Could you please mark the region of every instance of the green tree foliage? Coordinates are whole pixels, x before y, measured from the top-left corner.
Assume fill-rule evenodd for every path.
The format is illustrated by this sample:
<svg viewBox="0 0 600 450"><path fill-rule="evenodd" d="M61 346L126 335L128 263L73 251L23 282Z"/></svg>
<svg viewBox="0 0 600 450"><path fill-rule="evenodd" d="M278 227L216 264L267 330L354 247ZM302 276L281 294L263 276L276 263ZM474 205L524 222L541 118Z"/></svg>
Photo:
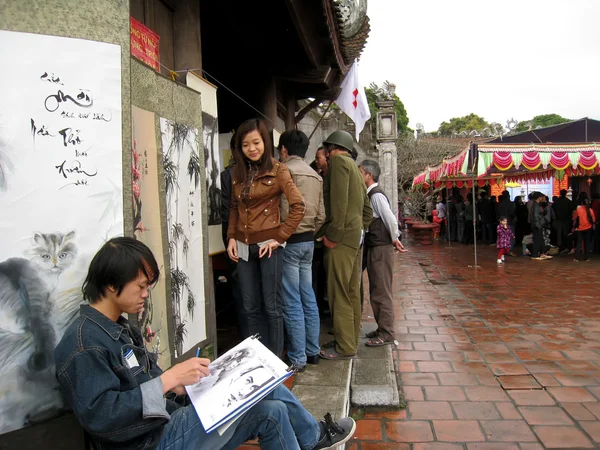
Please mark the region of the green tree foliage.
<svg viewBox="0 0 600 450"><path fill-rule="evenodd" d="M514 130L516 132L524 132L530 129L542 128L559 124L572 121L571 119L565 118L557 114L545 114L536 116L532 119L527 121L522 121L517 124Z"/></svg>
<svg viewBox="0 0 600 450"><path fill-rule="evenodd" d="M406 110L402 102L394 92L393 97L396 102L395 106L396 116L397 114L398 131L399 135L412 131L408 126L409 120ZM379 98L377 92L381 92L381 88L375 83L371 83L365 90L371 116L371 120L375 120L378 109L376 102ZM384 81L383 87L392 84L387 81Z"/></svg>
<svg viewBox="0 0 600 450"><path fill-rule="evenodd" d="M489 123L483 118L473 113L462 117L451 118L448 123L445 121L440 124L438 131L439 135L444 136L451 136L455 133L460 133L464 131L469 132L475 130L479 131L486 127L489 127Z"/></svg>

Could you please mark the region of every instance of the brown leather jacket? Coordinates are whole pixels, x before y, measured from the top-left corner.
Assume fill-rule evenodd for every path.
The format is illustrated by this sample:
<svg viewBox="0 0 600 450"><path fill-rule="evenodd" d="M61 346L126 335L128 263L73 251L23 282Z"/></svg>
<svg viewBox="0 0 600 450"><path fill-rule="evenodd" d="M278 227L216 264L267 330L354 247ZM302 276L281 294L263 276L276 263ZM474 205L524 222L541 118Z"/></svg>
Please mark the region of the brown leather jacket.
<svg viewBox="0 0 600 450"><path fill-rule="evenodd" d="M294 232L304 216L305 207L302 195L293 182L289 170L285 164L273 160L273 169L269 172L257 175L250 189L248 206L241 201L243 182L234 178L232 185L232 196L228 231L227 235L228 239L233 238L249 245L274 239L281 243L285 242ZM284 223L280 224L280 209L279 200L282 193L286 196L290 205L290 212Z"/></svg>

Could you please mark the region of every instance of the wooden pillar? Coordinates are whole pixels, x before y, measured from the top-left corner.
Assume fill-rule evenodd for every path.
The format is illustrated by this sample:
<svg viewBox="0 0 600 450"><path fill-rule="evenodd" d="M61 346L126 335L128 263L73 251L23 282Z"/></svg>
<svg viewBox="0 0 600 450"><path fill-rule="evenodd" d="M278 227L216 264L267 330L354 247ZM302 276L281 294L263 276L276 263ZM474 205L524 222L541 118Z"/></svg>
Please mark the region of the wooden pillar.
<svg viewBox="0 0 600 450"><path fill-rule="evenodd" d="M277 117L277 103L276 82L274 77L265 83L260 101L261 108L262 113L270 120L265 120L265 122L269 131L273 130Z"/></svg>
<svg viewBox="0 0 600 450"><path fill-rule="evenodd" d="M294 93L288 91L286 95L285 102L286 111L285 124L286 130L290 130L295 129L297 125L296 120L295 113L296 105L296 101Z"/></svg>
<svg viewBox="0 0 600 450"><path fill-rule="evenodd" d="M195 69L197 73L201 73L202 65L201 39L200 18L200 2L197 0L177 0L173 17L174 51L174 70Z"/></svg>

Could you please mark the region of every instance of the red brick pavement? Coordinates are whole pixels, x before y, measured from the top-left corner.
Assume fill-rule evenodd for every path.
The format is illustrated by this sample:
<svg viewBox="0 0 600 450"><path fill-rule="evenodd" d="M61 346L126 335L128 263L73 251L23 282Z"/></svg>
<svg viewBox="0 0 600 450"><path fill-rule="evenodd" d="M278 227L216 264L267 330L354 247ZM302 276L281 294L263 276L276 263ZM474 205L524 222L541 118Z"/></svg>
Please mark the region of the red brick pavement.
<svg viewBox="0 0 600 450"><path fill-rule="evenodd" d="M432 246L410 245L410 253L396 256L395 279L395 328L399 344L393 351L400 387L407 404L407 409L398 411L368 412L359 422L356 436L349 448L353 450L390 449L437 450L534 450L546 448L600 448L600 260L579 264L566 255L547 261L534 261L524 257L508 258L504 265L496 265L495 248L479 247L479 269L473 269L472 248L456 244L450 248L439 243ZM371 321L371 309L366 307L364 320Z"/></svg>

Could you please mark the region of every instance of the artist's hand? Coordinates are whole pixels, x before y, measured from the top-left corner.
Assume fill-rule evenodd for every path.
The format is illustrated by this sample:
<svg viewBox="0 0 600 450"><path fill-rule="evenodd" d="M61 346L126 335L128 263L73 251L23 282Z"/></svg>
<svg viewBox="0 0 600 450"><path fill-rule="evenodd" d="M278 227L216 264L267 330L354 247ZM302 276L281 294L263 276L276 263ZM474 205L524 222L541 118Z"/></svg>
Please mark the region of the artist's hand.
<svg viewBox="0 0 600 450"><path fill-rule="evenodd" d="M397 239L393 244L395 248L398 252L403 253L408 252L408 250L406 250L400 240Z"/></svg>
<svg viewBox="0 0 600 450"><path fill-rule="evenodd" d="M210 374L209 366L210 360L206 358L198 358L194 357L175 365L163 373L160 377L163 384L163 393L174 390L175 388L195 384L202 378Z"/></svg>
<svg viewBox="0 0 600 450"><path fill-rule="evenodd" d="M326 247L330 249L331 249L335 248L338 244L337 243L330 240L325 236L324 237L323 242Z"/></svg>
<svg viewBox="0 0 600 450"><path fill-rule="evenodd" d="M239 259L237 251L237 242L234 238L230 238L228 242L227 252L230 259L235 262L237 263Z"/></svg>
<svg viewBox="0 0 600 450"><path fill-rule="evenodd" d="M267 254L268 254L268 258L270 258L272 254L280 245L276 240L270 240L259 249L259 257L261 258Z"/></svg>

